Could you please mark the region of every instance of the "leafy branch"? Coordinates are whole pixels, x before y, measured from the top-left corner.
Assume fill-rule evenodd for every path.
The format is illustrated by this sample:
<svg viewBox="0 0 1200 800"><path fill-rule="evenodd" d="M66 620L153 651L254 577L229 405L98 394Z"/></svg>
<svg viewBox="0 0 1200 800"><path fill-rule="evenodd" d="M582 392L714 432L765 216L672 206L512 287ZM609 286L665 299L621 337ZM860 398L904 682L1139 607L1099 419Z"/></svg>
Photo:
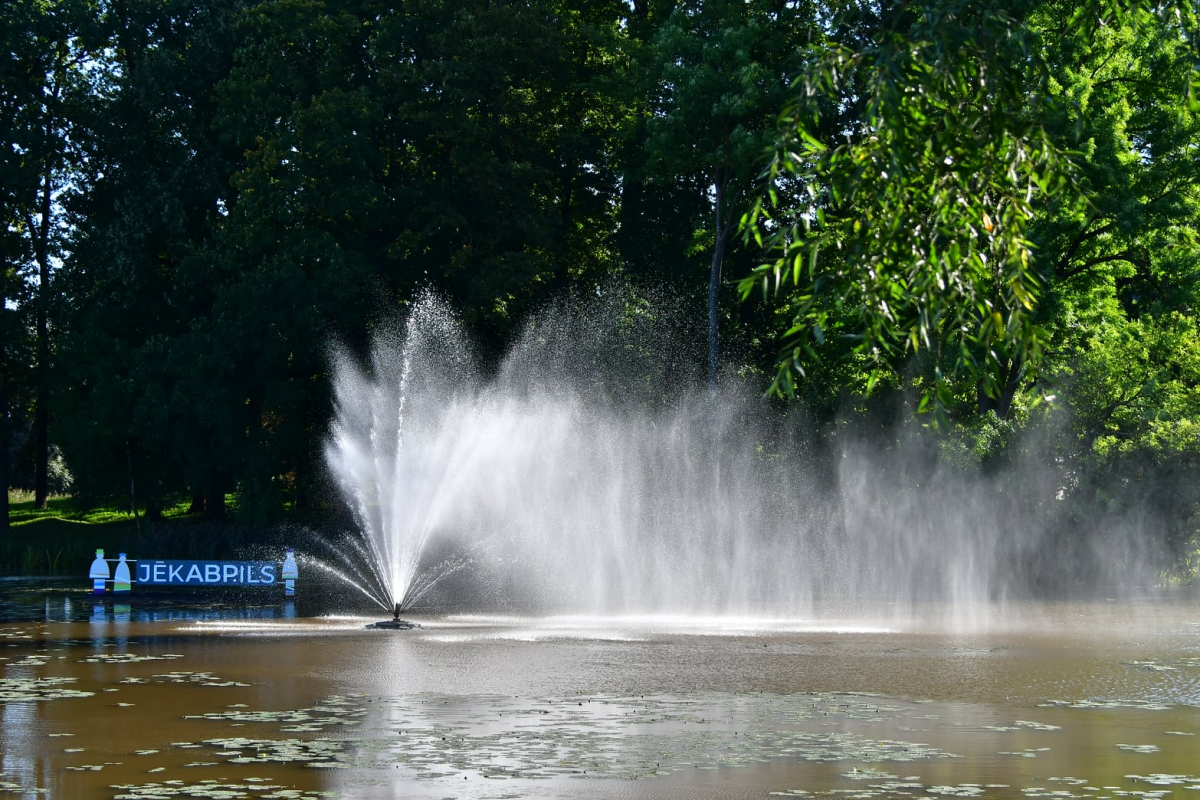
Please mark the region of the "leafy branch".
<svg viewBox="0 0 1200 800"><path fill-rule="evenodd" d="M1024 26L999 5L960 2L914 10L880 31L867 47L832 46L794 83L795 96L781 117L782 135L766 176L767 190L743 219L744 231L776 256L739 283L743 299L758 289L782 301L791 322L771 392L789 396L833 328L876 363L868 392L887 365L924 351L936 355L933 375L920 400L920 411L934 411L936 424L945 419L952 377L972 378L992 398L1001 393L1003 367L1014 359L1036 363L1044 335L1031 316L1040 290L1026 233L1036 205L1073 184L1071 162L1038 125L1037 107L1047 102L1033 44ZM822 110L857 105L860 124L822 133ZM807 188L806 202L782 204L777 186L790 181Z"/></svg>

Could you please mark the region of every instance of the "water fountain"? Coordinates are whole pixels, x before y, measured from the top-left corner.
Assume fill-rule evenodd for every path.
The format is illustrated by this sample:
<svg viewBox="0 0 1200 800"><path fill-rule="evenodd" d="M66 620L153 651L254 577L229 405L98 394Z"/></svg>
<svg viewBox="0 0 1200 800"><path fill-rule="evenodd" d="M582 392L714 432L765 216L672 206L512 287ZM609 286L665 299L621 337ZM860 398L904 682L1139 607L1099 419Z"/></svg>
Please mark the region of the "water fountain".
<svg viewBox="0 0 1200 800"><path fill-rule="evenodd" d="M466 428L456 422L469 413L476 394L474 368L460 327L446 307L429 297L419 304L400 329L376 337L369 373L357 370L344 352L336 357L335 380L336 414L326 456L354 513L362 536L351 542L353 552L342 570L334 571L394 615L382 627L413 627L399 616L444 579L467 564L463 557L420 568L430 537L453 507L456 489L471 461L471 442Z"/></svg>
<svg viewBox="0 0 1200 800"><path fill-rule="evenodd" d="M446 304L428 295L415 304L405 321L377 337L366 369L345 352L335 357L336 412L327 449L327 460L362 532L339 545L341 563L328 565L394 617L389 626L406 626L400 615L430 597L537 613L774 618L897 618L913 614L935 600L941 613L963 618L1036 586L1042 575L1098 574L1121 553L1126 571L1135 567L1118 536L1113 552L1065 547L1051 526L1054 487L1039 468L1000 477L965 476L915 433L911 442L818 437L801 421L767 408L755 390L709 393L688 370L702 360L677 348L686 338L659 308L612 290L583 307L559 306L534 316L493 375L485 379L464 331ZM1030 508L1014 511L1012 497L1033 497Z"/></svg>
<svg viewBox="0 0 1200 800"><path fill-rule="evenodd" d="M851 780L859 794L1002 797L1147 795L1146 785L1200 787L1195 765L1200 665L1195 597L990 604L1004 619L971 617L982 602L1026 591L1040 564L1067 578L1113 562L1137 576L1139 551L1061 548L1052 523L1058 488L1035 459L1010 473L971 474L893 426L869 439L843 434L863 422L818 429L762 404L756 384L711 394L687 365L704 361L672 347L688 339L658 309L614 292L578 309L556 307L536 316L493 373L481 371L453 314L429 297L377 341L365 366L349 353L336 358L336 414L328 438L328 460L358 523L342 537L329 537L321 563L299 557L304 599L333 615L205 601L161 610L79 603L77 587L56 594L37 579L5 584L0 596L2 790L57 796L406 796L698 797L763 796L843 797ZM407 629L403 614L435 607L419 633L348 638L363 625L340 596L319 597L316 566L340 578L391 617L372 627ZM987 630L958 628L996 620Z"/></svg>

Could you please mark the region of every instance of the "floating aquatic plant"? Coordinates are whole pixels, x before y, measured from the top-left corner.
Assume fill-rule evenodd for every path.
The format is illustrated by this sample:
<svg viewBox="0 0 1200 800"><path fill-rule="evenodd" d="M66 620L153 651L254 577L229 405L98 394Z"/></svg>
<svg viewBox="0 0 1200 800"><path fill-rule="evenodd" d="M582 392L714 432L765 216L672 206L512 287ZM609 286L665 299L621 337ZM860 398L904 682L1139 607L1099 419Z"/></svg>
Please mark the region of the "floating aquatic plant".
<svg viewBox="0 0 1200 800"><path fill-rule="evenodd" d="M466 698L436 695L382 699L391 727L350 737L228 738L204 740L230 763L295 763L316 768L403 766L414 776L433 778L469 773L491 779L573 777L641 778L689 769L707 769L754 764L780 757L813 761L901 762L955 756L923 743L893 740L847 732L793 730L793 724L856 720L866 725L913 710L911 706L877 702L872 697L835 694L805 694L784 696L616 697L565 698L534 701L486 696ZM337 695L313 707L291 711L226 710L192 718L278 725L281 732L306 733L361 723L368 701ZM720 720L731 701L736 703L749 731L730 731Z"/></svg>
<svg viewBox="0 0 1200 800"><path fill-rule="evenodd" d="M1200 789L1200 777L1189 775L1181 775L1162 773L1154 773L1146 776L1134 774L1124 776L1136 782L1143 782L1155 785L1167 786L1168 785L1185 785L1190 789Z"/></svg>
<svg viewBox="0 0 1200 800"><path fill-rule="evenodd" d="M17 678L0 678L0 703L51 700L56 699L87 697L94 696L94 692L63 688L67 685L77 681L73 677L19 677Z"/></svg>
<svg viewBox="0 0 1200 800"><path fill-rule="evenodd" d="M168 654L156 655L122 652L118 653L107 653L95 654L80 660L79 663L90 663L123 664L136 663L183 658L183 654Z"/></svg>
<svg viewBox="0 0 1200 800"><path fill-rule="evenodd" d="M215 687L248 687L252 684L235 681L221 679L209 672L177 671L163 674L156 674L147 679L139 679L135 681L127 680L123 682L165 682L181 684L191 684Z"/></svg>
<svg viewBox="0 0 1200 800"><path fill-rule="evenodd" d="M328 797L337 797L337 792L300 790L284 785L265 782L265 779L247 778L241 783L222 783L214 781L204 781L193 783L186 783L182 781L170 781L159 783L133 784L121 784L109 786L120 793L115 795L115 800L146 800L177 797L204 798L211 800L223 800L227 798L253 798L263 800L315 800Z"/></svg>
<svg viewBox="0 0 1200 800"><path fill-rule="evenodd" d="M224 720L228 721L260 723L283 723L288 726L280 729L287 732L306 732L317 731L332 725L352 725L367 714L367 709L343 697L337 696L327 699L317 706L302 709L285 711L257 711L247 710L244 704L229 707L234 710L219 712L211 712L200 715L188 715L189 719Z"/></svg>
<svg viewBox="0 0 1200 800"><path fill-rule="evenodd" d="M1048 752L1051 748L1047 747L1043 747L1041 748L1029 748L1024 750L1014 751L999 751L999 755L1009 755L1027 758L1036 758L1039 752Z"/></svg>

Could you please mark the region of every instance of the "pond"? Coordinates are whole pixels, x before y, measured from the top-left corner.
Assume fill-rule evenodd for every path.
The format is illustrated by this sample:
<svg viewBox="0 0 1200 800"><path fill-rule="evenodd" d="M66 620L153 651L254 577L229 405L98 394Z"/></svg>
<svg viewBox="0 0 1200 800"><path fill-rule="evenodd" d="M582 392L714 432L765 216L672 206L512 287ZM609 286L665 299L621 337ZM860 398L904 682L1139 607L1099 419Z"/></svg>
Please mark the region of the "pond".
<svg viewBox="0 0 1200 800"><path fill-rule="evenodd" d="M331 613L310 599L294 605L189 599L93 600L74 583L8 579L0 583L0 794L73 798L710 797L1091 797L1200 798L1200 602L1193 596L1157 596L1140 600L1016 603L971 618L988 623L955 630L937 623L855 620L544 617L444 614L415 615L421 630L364 630L371 617Z"/></svg>

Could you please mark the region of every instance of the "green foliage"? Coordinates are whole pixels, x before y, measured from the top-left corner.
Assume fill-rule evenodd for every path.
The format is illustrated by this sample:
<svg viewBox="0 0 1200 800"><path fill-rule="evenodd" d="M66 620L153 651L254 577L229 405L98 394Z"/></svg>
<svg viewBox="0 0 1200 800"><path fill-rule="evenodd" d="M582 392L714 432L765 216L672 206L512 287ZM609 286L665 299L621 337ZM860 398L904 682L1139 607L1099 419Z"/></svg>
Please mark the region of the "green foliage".
<svg viewBox="0 0 1200 800"><path fill-rule="evenodd" d="M1195 362L1200 240L1196 227L1200 203L1200 119L1183 100L1196 60L1188 39L1195 28L1194 9L1136 4L1121 14L1110 13L1085 36L1051 38L1081 12L1073 3L1045 3L1031 17L1030 25L1043 32L1052 91L1065 100L1046 126L1057 139L1072 142L1074 165L1086 202L1057 204L1040 213L1032 229L1037 248L1037 267L1046 287L1036 314L1047 333L1039 391L1055 392L1068 434L1058 441L1057 455L1067 471L1063 487L1077 514L1154 513L1180 556L1196 534L1195 513L1199 507L1196 413L1200 378Z"/></svg>
<svg viewBox="0 0 1200 800"><path fill-rule="evenodd" d="M82 507L73 497L65 495L52 496L44 509L36 508L32 492L10 490L8 494L12 515L12 529L0 543L0 572L7 574L82 574L98 546L112 552L149 553L156 546L146 539L146 522L138 523L128 509L111 506ZM195 524L183 521L187 503L176 503L164 513L165 524L172 526L172 538L176 538L181 525Z"/></svg>
<svg viewBox="0 0 1200 800"><path fill-rule="evenodd" d="M215 409L204 405L212 394L184 395L179 376L190 374L212 354L198 320L220 279L208 272L201 254L221 215L219 201L226 193L234 154L214 136L215 84L228 70L233 43L227 39L236 3L213 3L199 9L179 2L125 4L112 16L112 52L119 68L119 87L93 122L90 190L74 204L78 222L58 286L64 300L56 321L61 350L57 373L57 437L78 480L77 492L98 500L116 498L155 510L174 492L214 493L228 484L230 467L212 456L211 428L202 427Z"/></svg>
<svg viewBox="0 0 1200 800"><path fill-rule="evenodd" d="M652 77L646 143L649 158L644 171L651 181L667 185L684 183L701 196L700 208L707 212L693 223L710 251L708 303L709 380L716 381L718 358L719 297L726 250L775 132L775 118L786 97L788 80L801 66L803 54L797 44L811 37L816 24L814 8L805 3L703 1L678 3L642 56Z"/></svg>
<svg viewBox="0 0 1200 800"><path fill-rule="evenodd" d="M993 410L949 431L948 436L940 442L940 454L951 463L961 468L970 469L996 460L1004 456L1021 430L1016 421L999 417Z"/></svg>
<svg viewBox="0 0 1200 800"><path fill-rule="evenodd" d="M6 5L0 35L0 144L0 460L0 472L6 485L12 481L9 455L15 432L31 428L28 447L34 462L30 477L41 504L47 499L51 372L55 342L50 319L57 300L54 289L56 266L65 255L70 203L87 185L87 162L91 133L89 123L110 85L104 6L88 0L19 0ZM0 508L0 527L7 527L8 508Z"/></svg>
<svg viewBox="0 0 1200 800"><path fill-rule="evenodd" d="M791 395L804 362L828 336L847 336L883 370L893 371L906 356L925 350L937 352L934 378L920 405L942 412L950 403L949 379L962 375L981 380L988 395L1000 393L1002 361L1039 356L1042 336L1031 315L1039 287L1027 232L1036 207L1066 184L1070 164L1041 128L1046 82L1026 66L1037 58L1034 43L1020 22L1001 6L985 3L944 3L896 13L881 21L868 44L852 47L832 41L796 83L796 98L783 113L784 136L769 173L769 193L745 218L749 233L779 253L740 283L744 298L761 285L764 294L783 291L791 319L789 352L772 389ZM836 129L821 128L821 107L839 108L855 104L853 116ZM780 199L781 187L794 183L804 189L800 202ZM942 372L941 357L948 349L951 375Z"/></svg>
<svg viewBox="0 0 1200 800"><path fill-rule="evenodd" d="M616 172L612 162L622 115L617 102L619 7L613 4L415 2L391 10L372 3L231 0L199 6L185 2L125 4L114 19L119 86L96 125L95 182L81 202L73 255L64 269L58 435L84 493L158 506L174 492L210 498L211 512L220 513L224 494L237 490L239 519L258 524L277 519L285 504L317 495L322 435L329 415L327 347L333 338L362 350L370 328L423 287L451 296L489 342L507 334L517 319L547 293L595 281L614 268Z"/></svg>
<svg viewBox="0 0 1200 800"><path fill-rule="evenodd" d="M1053 90L1067 100L1062 117L1051 120L1056 136L1075 142L1075 162L1086 202L1058 206L1039 216L1034 232L1039 242L1039 269L1048 287L1039 316L1050 333L1051 349L1069 358L1105 323L1192 308L1196 299L1199 249L1195 222L1200 211L1200 117L1186 110L1180 95L1194 62L1177 18L1179 10L1157 9L1126 19L1123 24L1100 25L1091 36L1068 41L1049 51ZM1049 5L1035 19L1049 33L1062 25L1070 9Z"/></svg>
<svg viewBox="0 0 1200 800"><path fill-rule="evenodd" d="M1195 544L1199 481L1195 318L1200 284L1200 121L1194 105L1196 10L1179 4L1062 1L1010 4L943 2L922 9L843 3L795 85L795 95L782 116L782 135L762 198L744 220L746 235L772 249L772 259L741 281L743 298L765 295L776 316L775 331L787 341L772 390L812 405L817 396L833 409L881 408L913 395L943 431L941 456L960 468L995 474L998 465L1035 458L1057 486L1053 505L1065 528L1087 530L1092 517L1135 519L1153 514L1183 562ZM830 386L847 387L833 401Z"/></svg>
<svg viewBox="0 0 1200 800"><path fill-rule="evenodd" d="M596 385L622 401L660 403L664 391L692 391L700 348L644 338L648 319L668 308L686 318L679 335L698 342L706 298L714 373L718 326L731 374L766 383L824 426L901 428L913 408L933 412L944 460L981 473L1034 452L1051 465L1063 514L1082 530L1089 516L1161 509L1180 560L1194 547L1200 481L1196 310L1200 297L1200 119L1196 8L1122 0L935 1L932 5L704 0L462 0L380 4L371 0L139 0L118 4L17 0L6 7L0 47L0 369L8 439L32 442L49 391L62 473L81 507L145 509L152 517L181 502L258 527L324 502L321 444L330 412L327 347L333 339L362 354L372 329L427 288L451 299L490 358L500 354L538 306L631 282L665 283L676 297L646 305L629 292L616 329L586 332L597 373L631 363L638 387ZM9 561L53 565L55 554L26 541ZM672 347L679 366L649 379L654 350ZM19 526L77 524L30 518L22 505ZM732 272L745 303L720 290ZM23 454L17 471L48 473ZM223 528L188 527L196 541Z"/></svg>
<svg viewBox="0 0 1200 800"><path fill-rule="evenodd" d="M1070 367L1063 367L1060 382L1067 387L1073 427L1083 449L1102 467L1138 451L1155 461L1200 458L1200 331L1194 318L1175 312L1156 319L1126 321L1105 326Z"/></svg>
<svg viewBox="0 0 1200 800"><path fill-rule="evenodd" d="M650 174L663 183L696 178L702 192L721 179L731 181L731 201L748 192L775 137L775 119L787 96L789 78L801 68L804 52L797 46L811 36L815 21L812 8L802 4L719 2L684 2L676 6L643 56L654 79L646 147L651 157Z"/></svg>
<svg viewBox="0 0 1200 800"><path fill-rule="evenodd" d="M293 251L281 257L341 259L349 272L335 283L395 299L407 298L418 285L432 284L459 302L470 321L492 334L505 332L541 291L586 277L593 279L612 265L607 242L616 180L609 158L616 120L609 96L616 26L613 6L572 8L553 3L515 4L416 2L385 13L371 5L265 2L246 11L239 25L240 47L230 76L219 86L224 105L219 123L246 158L232 180L239 197L231 209L229 233L242 237L232 245L256 261L281 244Z"/></svg>
<svg viewBox="0 0 1200 800"><path fill-rule="evenodd" d="M143 514L135 517L128 507L71 496L52 496L45 510L34 508L33 492L9 491L9 499L13 509L13 526L0 543L0 574L59 574L79 576L85 572L98 547L113 555L121 551L142 558L225 559L248 557L247 549L266 542L279 546L279 532L273 534L239 523L209 521L189 512L190 500L180 497L168 498L161 509L161 518L151 521ZM235 507L238 499L231 498Z"/></svg>

